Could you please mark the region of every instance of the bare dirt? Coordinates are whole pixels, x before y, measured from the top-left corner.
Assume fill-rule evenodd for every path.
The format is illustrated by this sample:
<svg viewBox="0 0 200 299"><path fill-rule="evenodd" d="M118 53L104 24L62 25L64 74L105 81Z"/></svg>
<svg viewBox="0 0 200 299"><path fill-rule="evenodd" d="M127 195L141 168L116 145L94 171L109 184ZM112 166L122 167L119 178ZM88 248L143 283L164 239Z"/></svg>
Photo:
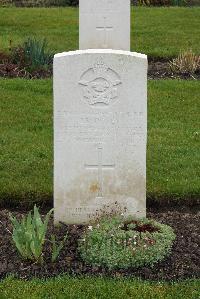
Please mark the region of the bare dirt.
<svg viewBox="0 0 200 299"><path fill-rule="evenodd" d="M170 70L169 64L169 60L165 59L151 59L150 57L148 67L148 77L149 81L151 79L176 79L195 80L199 80L200 78L200 73L199 69L195 74L186 73L182 74L178 74L174 73Z"/></svg>
<svg viewBox="0 0 200 299"><path fill-rule="evenodd" d="M149 80L158 79L176 79L195 80L199 80L200 78L200 71L198 71L194 74L192 75L188 73L180 74L176 74L172 72L171 71L169 67L169 63L167 60L163 59L149 59L148 72L148 78ZM12 63L1 63L0 66L0 77L9 78L16 78L18 77L28 79L41 79L48 78L52 77L52 71L53 73L52 66L51 66L47 69L40 68L40 69L32 71L33 72L28 71L24 68Z"/></svg>
<svg viewBox="0 0 200 299"><path fill-rule="evenodd" d="M49 239L52 233L56 234L58 240L62 240L64 235L68 232L69 237L57 261L52 263L50 257L50 243L46 242L44 250L45 262L41 265L39 265L22 260L19 255L12 241L11 234L9 233L12 229L9 217L9 210L5 209L0 210L0 279L4 278L8 274L13 274L20 278L29 279L33 277L45 278L54 276L65 273L76 275L82 274L102 276L119 277L138 277L151 280L164 280L169 281L196 277L200 278L200 213L199 206L194 207L181 207L168 208L161 207L157 208L148 208L148 218L153 218L158 221L172 226L177 236L172 249L171 255L161 262L157 263L153 268L147 267L143 267L139 269L131 268L127 270L113 271L98 267L92 267L83 263L77 251L78 240L81 236L84 229L83 225L62 225L58 228L54 228L52 218L49 224L47 239ZM13 212L16 216L21 217L24 212Z"/></svg>

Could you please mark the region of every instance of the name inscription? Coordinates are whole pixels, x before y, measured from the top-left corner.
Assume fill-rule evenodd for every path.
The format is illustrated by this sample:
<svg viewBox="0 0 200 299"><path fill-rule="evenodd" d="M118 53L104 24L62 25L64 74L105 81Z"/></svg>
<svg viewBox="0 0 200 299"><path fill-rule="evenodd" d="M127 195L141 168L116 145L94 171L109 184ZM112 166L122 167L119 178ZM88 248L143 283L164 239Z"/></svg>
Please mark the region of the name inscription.
<svg viewBox="0 0 200 299"><path fill-rule="evenodd" d="M130 112L109 112L87 113L77 113L66 111L57 111L56 116L60 124L58 133L56 131L56 137L58 142L67 141L93 142L98 143L106 142L110 140L114 141L119 140L123 143L135 145L139 142L140 143L145 142L144 138L146 129L143 125L145 115L142 111Z"/></svg>

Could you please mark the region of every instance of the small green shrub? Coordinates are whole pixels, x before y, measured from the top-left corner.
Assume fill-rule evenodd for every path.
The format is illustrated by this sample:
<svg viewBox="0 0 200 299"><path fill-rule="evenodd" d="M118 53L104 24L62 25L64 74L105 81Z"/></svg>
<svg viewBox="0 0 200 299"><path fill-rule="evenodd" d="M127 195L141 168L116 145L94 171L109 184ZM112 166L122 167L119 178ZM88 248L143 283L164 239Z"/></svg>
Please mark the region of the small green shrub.
<svg viewBox="0 0 200 299"><path fill-rule="evenodd" d="M170 61L169 65L172 72L178 74L194 74L200 67L200 56L195 55L192 51L193 50L188 50L190 51L186 51L179 54L179 56L171 61Z"/></svg>
<svg viewBox="0 0 200 299"><path fill-rule="evenodd" d="M37 40L34 38L29 38L28 40L24 42L22 46L19 46L11 50L11 55L13 63L15 63L26 68L27 70L32 71L42 67L44 68L48 68L48 66L52 64L53 60L53 54L49 52L45 49L47 48L47 43L45 39L41 41Z"/></svg>
<svg viewBox="0 0 200 299"><path fill-rule="evenodd" d="M169 254L173 242L175 238L175 235L171 227L152 220L145 219L141 220L128 219L126 222L122 217L116 216L111 219L109 217L101 220L98 224L90 225L85 232L83 236L83 239L79 240L79 251L83 260L89 264L96 266L103 266L112 269L134 267L140 267L146 265L152 266Z"/></svg>
<svg viewBox="0 0 200 299"><path fill-rule="evenodd" d="M38 210L36 206L34 206L34 210L33 217L31 212L29 212L28 216L22 218L21 222L14 217L10 213L10 219L13 225L13 229L12 238L19 252L24 259L26 259L38 262L42 262L43 258L42 253L46 235L48 222L53 209L49 211L45 218L44 223L42 220Z"/></svg>

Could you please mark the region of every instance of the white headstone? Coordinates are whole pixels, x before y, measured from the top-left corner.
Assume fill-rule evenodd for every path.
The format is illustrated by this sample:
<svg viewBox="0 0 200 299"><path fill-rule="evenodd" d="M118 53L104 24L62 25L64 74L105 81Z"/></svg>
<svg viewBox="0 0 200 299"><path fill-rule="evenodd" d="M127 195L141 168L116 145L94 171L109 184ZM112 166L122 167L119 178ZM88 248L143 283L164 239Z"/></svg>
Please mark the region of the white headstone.
<svg viewBox="0 0 200 299"><path fill-rule="evenodd" d="M79 49L114 49L125 50L130 51L130 0L79 0Z"/></svg>
<svg viewBox="0 0 200 299"><path fill-rule="evenodd" d="M56 54L54 60L54 168L54 191L55 223L62 221L66 223L86 223L106 205L112 207L116 203L123 208L127 208L127 215L134 215L138 217L144 217L146 213L146 148L147 126L147 55L116 50L85 50Z"/></svg>

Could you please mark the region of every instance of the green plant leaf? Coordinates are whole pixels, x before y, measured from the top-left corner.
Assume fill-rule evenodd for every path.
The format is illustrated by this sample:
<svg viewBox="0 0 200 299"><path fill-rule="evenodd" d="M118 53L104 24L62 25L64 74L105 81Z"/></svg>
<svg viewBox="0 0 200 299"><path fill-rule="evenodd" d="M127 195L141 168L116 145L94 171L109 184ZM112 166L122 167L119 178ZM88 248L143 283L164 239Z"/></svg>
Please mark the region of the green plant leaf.
<svg viewBox="0 0 200 299"><path fill-rule="evenodd" d="M34 207L33 216L31 212L28 213L27 217L24 216L21 220L21 222L16 219L16 217L13 217L11 213L9 216L13 227L12 239L17 249L23 258L31 260L38 262L42 262L43 258L42 253L46 235L48 222L53 209L48 212L43 223L38 209L36 205Z"/></svg>

